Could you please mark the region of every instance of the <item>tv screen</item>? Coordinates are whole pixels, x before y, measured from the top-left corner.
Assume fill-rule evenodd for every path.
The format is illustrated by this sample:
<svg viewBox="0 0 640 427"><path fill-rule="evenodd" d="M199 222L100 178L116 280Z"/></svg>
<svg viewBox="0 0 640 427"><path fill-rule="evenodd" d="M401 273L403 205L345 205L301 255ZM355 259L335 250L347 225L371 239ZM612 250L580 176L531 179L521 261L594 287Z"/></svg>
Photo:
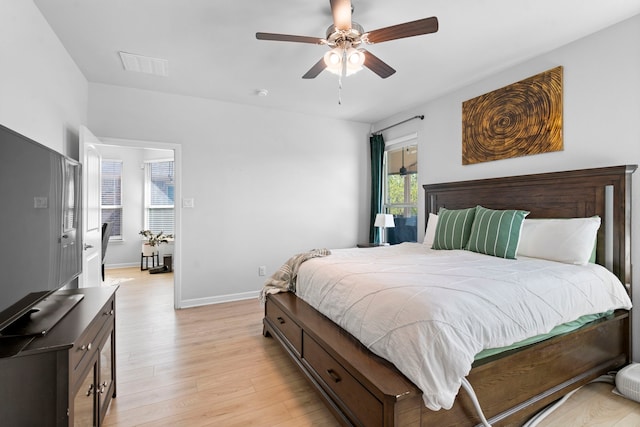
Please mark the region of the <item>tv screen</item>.
<svg viewBox="0 0 640 427"><path fill-rule="evenodd" d="M80 163L7 128L0 124L0 222L2 226L0 250L0 329L29 309L35 303L61 287L77 285L73 281L81 273L82 261L80 218L81 189L80 184Z"/></svg>

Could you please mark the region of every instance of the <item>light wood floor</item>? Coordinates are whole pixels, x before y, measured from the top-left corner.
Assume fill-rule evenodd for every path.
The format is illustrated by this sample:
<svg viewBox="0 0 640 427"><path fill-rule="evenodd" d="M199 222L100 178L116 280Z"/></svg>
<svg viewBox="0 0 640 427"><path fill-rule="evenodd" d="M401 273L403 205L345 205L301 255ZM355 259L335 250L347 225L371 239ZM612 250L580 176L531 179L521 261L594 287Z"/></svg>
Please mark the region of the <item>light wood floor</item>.
<svg viewBox="0 0 640 427"><path fill-rule="evenodd" d="M173 310L173 278L171 274L150 274L135 268L107 270L107 283L119 282L120 287L117 296L117 397L113 400L105 420L106 426L256 426L273 427L338 426L337 422L307 383L302 375L275 342L262 336L262 308L256 299L181 310ZM585 387L572 396L564 405L541 422L538 426L617 426L640 426L640 405L610 393L612 386L605 384L593 384Z"/></svg>

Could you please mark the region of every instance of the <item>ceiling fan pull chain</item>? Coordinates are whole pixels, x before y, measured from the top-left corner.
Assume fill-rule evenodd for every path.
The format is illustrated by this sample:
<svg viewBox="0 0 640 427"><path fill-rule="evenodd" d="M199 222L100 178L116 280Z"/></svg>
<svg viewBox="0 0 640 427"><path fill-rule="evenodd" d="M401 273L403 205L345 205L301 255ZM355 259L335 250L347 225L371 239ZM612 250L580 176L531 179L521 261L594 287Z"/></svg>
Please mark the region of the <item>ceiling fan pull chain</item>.
<svg viewBox="0 0 640 427"><path fill-rule="evenodd" d="M342 76L339 76L338 84L339 82L338 89L338 105L342 105L341 97L342 81Z"/></svg>

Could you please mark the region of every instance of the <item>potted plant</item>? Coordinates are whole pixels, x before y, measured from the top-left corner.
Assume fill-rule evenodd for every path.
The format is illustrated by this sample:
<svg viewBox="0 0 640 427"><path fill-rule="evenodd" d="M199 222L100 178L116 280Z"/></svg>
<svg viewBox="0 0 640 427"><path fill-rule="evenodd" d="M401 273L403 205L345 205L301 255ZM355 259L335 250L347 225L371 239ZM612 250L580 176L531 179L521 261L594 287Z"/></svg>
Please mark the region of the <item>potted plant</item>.
<svg viewBox="0 0 640 427"><path fill-rule="evenodd" d="M172 234L164 234L163 230L159 234L155 234L150 230L143 230L138 233L146 239L142 246L142 254L145 256L151 256L157 251L158 247L161 243L168 243L170 239L174 238Z"/></svg>

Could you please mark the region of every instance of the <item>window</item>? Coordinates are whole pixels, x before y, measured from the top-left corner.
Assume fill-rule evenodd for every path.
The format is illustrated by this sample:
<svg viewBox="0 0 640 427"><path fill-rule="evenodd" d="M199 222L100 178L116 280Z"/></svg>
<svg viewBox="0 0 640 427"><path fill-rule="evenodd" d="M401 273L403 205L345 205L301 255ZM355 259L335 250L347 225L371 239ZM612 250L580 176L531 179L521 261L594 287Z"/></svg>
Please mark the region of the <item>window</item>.
<svg viewBox="0 0 640 427"><path fill-rule="evenodd" d="M155 233L163 232L166 234L174 234L174 161L154 161L145 163L145 229L148 229Z"/></svg>
<svg viewBox="0 0 640 427"><path fill-rule="evenodd" d="M394 216L395 227L387 229L387 241L392 244L408 241L413 242L417 241L417 210L418 192L417 165L417 147L414 136L407 142L393 144L393 140L385 149L384 164L384 211Z"/></svg>
<svg viewBox="0 0 640 427"><path fill-rule="evenodd" d="M101 208L102 222L108 222L112 223L111 239L122 239L122 234L121 226L122 224L122 190L121 186L122 178L122 161L118 160L105 160L103 159L101 163Z"/></svg>

